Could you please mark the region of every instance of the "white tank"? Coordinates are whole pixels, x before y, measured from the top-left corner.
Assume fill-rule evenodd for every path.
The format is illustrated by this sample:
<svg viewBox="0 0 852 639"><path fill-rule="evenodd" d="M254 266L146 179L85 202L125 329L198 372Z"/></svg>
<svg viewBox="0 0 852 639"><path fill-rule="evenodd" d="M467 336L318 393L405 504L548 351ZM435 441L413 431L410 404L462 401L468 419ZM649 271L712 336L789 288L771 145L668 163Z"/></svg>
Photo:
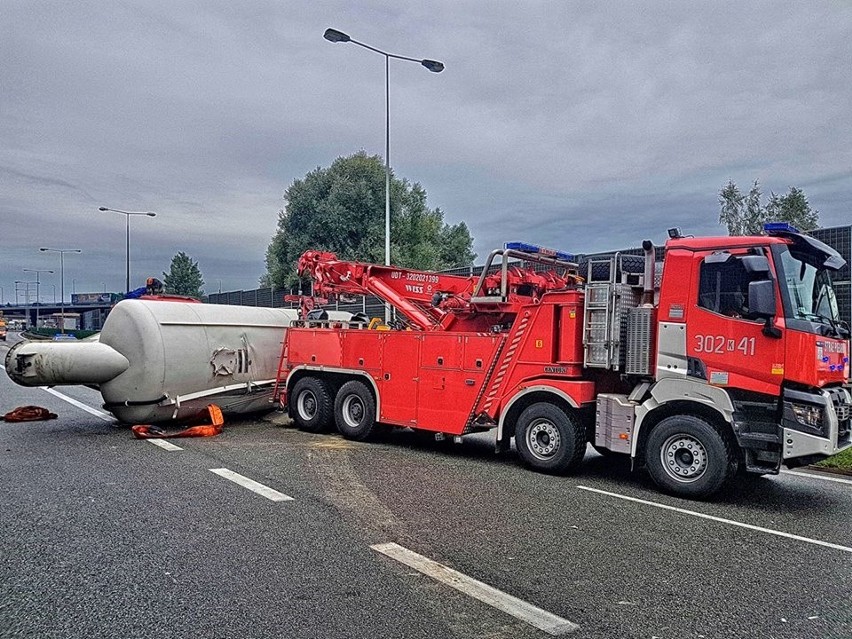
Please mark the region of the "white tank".
<svg viewBox="0 0 852 639"><path fill-rule="evenodd" d="M97 341L63 342L24 341L13 346L6 356L6 370L12 380L24 386L79 384L98 387L106 408L122 421L134 424L159 422L191 415L210 403L216 403L227 414L271 409L270 402L285 330L298 315L296 310L134 299L121 301L111 311Z"/></svg>

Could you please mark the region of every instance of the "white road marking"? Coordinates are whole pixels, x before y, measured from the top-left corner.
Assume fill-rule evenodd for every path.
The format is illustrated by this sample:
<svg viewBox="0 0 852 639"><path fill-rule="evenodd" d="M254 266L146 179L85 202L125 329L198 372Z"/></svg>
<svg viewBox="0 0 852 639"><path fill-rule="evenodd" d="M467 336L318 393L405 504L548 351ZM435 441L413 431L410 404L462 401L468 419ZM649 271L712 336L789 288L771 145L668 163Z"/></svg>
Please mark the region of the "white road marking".
<svg viewBox="0 0 852 639"><path fill-rule="evenodd" d="M823 474L818 475L814 473L810 473L786 470L781 470L780 473L786 475L791 475L799 477L803 477L825 481L847 484L852 484L852 479L846 479L839 477L823 475Z"/></svg>
<svg viewBox="0 0 852 639"><path fill-rule="evenodd" d="M163 439L157 438L151 438L144 440L146 441L168 451L180 451L184 449Z"/></svg>
<svg viewBox="0 0 852 639"><path fill-rule="evenodd" d="M276 502L293 500L293 498L253 480L230 470L226 468L217 468L208 470L241 486L271 500Z"/></svg>
<svg viewBox="0 0 852 639"><path fill-rule="evenodd" d="M766 528L706 514L663 504L579 485L576 488L588 491L659 508L731 525L800 541L852 553L852 547L845 546Z"/></svg>
<svg viewBox="0 0 852 639"><path fill-rule="evenodd" d="M416 553L395 543L373 544L371 549L383 554L457 590L504 612L551 635L563 635L577 630L579 626L574 623L542 609Z"/></svg>
<svg viewBox="0 0 852 639"><path fill-rule="evenodd" d="M95 416L104 421L111 423L116 423L117 421L112 415L91 407L79 401L65 395L51 388L45 387L39 387L43 390L61 399L66 402L83 410Z"/></svg>

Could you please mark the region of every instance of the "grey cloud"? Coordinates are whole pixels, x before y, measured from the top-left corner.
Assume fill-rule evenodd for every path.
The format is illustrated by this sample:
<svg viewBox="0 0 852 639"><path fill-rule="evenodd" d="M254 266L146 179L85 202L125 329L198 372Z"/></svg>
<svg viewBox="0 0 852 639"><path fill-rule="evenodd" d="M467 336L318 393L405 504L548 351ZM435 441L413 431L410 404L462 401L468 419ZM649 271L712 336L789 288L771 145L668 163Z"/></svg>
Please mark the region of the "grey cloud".
<svg viewBox="0 0 852 639"><path fill-rule="evenodd" d="M413 6L376 0L356 4L340 1L161 2L154 0L124 3L4 2L0 39L0 140L0 217L0 284L8 292L21 269L47 257L32 252L39 244L78 243L86 252L67 267L81 286L121 288L124 280L123 219L96 212L97 205L158 211L157 219L131 220L134 279L166 270L172 255L181 249L199 261L209 289L252 288L263 271L263 258L286 187L312 169L359 150L384 153L384 62L378 54L322 40L322 30L332 26L393 53L442 59L447 69L440 75L398 60L391 63L391 160L396 174L421 183L450 222L466 221L481 256L507 239L525 239L577 251L611 248L663 237L666 226L680 225L696 233L718 233L716 192L728 178L744 186L759 177L766 192L801 185L827 225L848 223L852 199L852 133L847 123L852 94L852 6L834 2L625 3L621 2L426 2Z"/></svg>

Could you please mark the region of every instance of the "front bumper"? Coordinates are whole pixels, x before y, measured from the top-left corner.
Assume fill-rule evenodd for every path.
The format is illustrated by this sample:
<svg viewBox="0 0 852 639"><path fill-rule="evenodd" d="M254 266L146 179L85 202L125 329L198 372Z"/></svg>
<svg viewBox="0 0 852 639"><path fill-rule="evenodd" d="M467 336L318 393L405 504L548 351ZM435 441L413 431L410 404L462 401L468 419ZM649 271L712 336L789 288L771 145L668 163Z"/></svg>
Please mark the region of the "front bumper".
<svg viewBox="0 0 852 639"><path fill-rule="evenodd" d="M782 434L782 458L787 466L802 465L800 464L787 464L787 460L809 458L806 463L835 454L852 446L852 395L848 387L835 387L811 392L785 390L783 401ZM803 423L797 418L795 407L802 413L801 407L808 407L821 416L817 422Z"/></svg>

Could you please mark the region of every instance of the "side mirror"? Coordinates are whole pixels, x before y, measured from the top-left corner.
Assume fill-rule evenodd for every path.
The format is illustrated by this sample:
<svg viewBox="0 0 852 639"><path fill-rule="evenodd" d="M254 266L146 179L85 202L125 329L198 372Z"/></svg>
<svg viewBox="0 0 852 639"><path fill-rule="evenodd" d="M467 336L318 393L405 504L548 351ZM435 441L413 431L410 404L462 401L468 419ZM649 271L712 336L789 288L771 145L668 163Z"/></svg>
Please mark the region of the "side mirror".
<svg viewBox="0 0 852 639"><path fill-rule="evenodd" d="M749 314L761 318L770 318L776 316L776 311L775 287L773 280L750 281L748 289L748 306Z"/></svg>
<svg viewBox="0 0 852 639"><path fill-rule="evenodd" d="M773 323L773 319L777 312L775 296L775 288L773 280L766 279L750 282L748 294L749 292L748 304L749 314L755 317L765 319L765 324L762 331L767 337L778 338L782 338L782 332Z"/></svg>

